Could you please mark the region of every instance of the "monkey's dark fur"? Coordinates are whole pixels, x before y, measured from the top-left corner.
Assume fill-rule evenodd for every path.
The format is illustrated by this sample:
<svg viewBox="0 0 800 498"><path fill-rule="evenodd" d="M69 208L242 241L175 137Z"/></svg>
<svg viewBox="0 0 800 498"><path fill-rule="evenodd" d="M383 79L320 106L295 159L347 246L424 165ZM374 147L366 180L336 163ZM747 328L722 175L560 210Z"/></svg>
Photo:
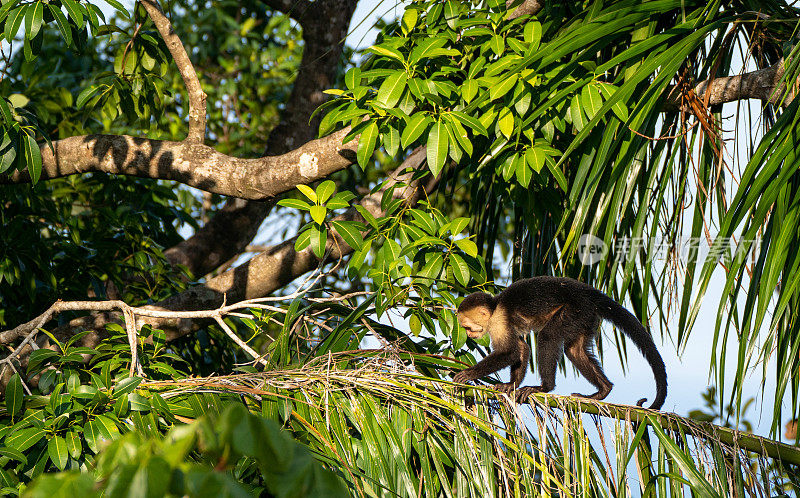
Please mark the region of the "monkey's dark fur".
<svg viewBox="0 0 800 498"><path fill-rule="evenodd" d="M573 279L541 276L517 281L496 296L477 292L466 297L459 307L459 317L480 316L486 318L482 333L490 333L493 352L477 364L456 374L454 381L461 382L481 378L506 367L511 367L511 382L498 387L508 393L518 387L526 374L530 351L523 337L531 330L535 332L537 362L542 382L540 386L527 386L516 390L518 402L524 402L531 393L553 391L557 364L563 353L599 391L591 395L573 394L601 400L608 395L613 385L605 375L593 351L595 338L602 320L608 320L625 333L638 348L651 366L656 382L657 395L650 408L659 409L665 401L667 389L667 378L664 364L649 333L634 315L599 290ZM485 309L489 312L480 314Z"/></svg>

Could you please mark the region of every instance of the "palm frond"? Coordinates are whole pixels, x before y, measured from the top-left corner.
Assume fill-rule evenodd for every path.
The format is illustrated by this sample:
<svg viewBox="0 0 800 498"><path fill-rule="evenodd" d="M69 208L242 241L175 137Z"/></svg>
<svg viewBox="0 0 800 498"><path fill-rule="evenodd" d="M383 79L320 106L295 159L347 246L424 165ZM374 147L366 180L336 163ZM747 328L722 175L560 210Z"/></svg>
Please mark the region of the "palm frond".
<svg viewBox="0 0 800 498"><path fill-rule="evenodd" d="M279 421L347 482L358 496L636 496L644 493L653 496L683 496L687 488L702 496L769 496L780 492L790 479L797 479L794 465L800 464L800 450L763 438L667 414L629 406L584 401L564 396L537 396L528 407L518 407L490 388L474 387L465 392L450 383L419 376L413 366L415 357L406 362L391 353L370 351L323 356L301 368L231 376L168 382L145 382L140 387L158 394L174 407L200 393L223 393L236 402L241 395L250 409Z"/></svg>

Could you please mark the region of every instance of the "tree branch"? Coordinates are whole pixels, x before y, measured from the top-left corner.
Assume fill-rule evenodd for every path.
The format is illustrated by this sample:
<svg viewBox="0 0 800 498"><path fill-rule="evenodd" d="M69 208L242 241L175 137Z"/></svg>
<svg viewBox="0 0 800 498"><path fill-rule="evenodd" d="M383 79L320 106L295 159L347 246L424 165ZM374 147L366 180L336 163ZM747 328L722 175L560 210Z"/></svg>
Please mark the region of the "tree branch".
<svg viewBox="0 0 800 498"><path fill-rule="evenodd" d="M343 44L356 4L356 0L320 0L314 3L314 15L307 19L301 16L311 7L306 0L292 2L288 14L300 20L303 30L304 50L297 76L291 94L281 115L281 121L270 134L264 154L286 153L299 144L303 144L313 139L318 128L319 116L310 121L311 114L327 97L323 91L334 86L343 48ZM196 275L205 275L239 254L252 239L272 206L272 202L243 201L232 198L214 217L192 236L164 252L170 262L184 264ZM275 0L286 8L291 0L283 2ZM274 9L280 5L271 5Z"/></svg>
<svg viewBox="0 0 800 498"><path fill-rule="evenodd" d="M341 141L349 130L345 129L323 138L312 141L286 154L252 159L242 159L225 155L204 144L166 141L111 135L92 135L72 137L53 142L54 153L47 145L41 147L43 163L41 179L48 179L88 172L102 172L176 181L206 191L243 199L262 200L326 176L353 163L358 140L342 145ZM28 183L30 178L26 169L0 178L0 184Z"/></svg>
<svg viewBox="0 0 800 498"><path fill-rule="evenodd" d="M756 99L778 105L788 105L797 93L792 87L786 94L786 88L782 81L785 68L784 60L782 58L777 64L766 68L742 74L724 77L717 77L710 81L704 81L694 86L694 91L702 101L708 98L708 105L716 105L746 99ZM666 90L670 96L664 106L665 110L679 110L681 103L681 95L670 88Z"/></svg>
<svg viewBox="0 0 800 498"><path fill-rule="evenodd" d="M264 297L306 273L318 267L321 262L309 248L299 252L294 250L295 237L275 246L236 268L230 270L206 282L156 304L142 307L147 313L136 312L142 319L136 322L137 329L146 324L166 331L168 340L173 340L193 332L197 329L196 321L178 314L190 310L215 309L227 303ZM423 164L426 154L423 146L412 153L390 177L383 189L362 199L360 204L376 217L384 214L381 208L381 200L386 190L402 182L406 187L394 189L393 196L413 203L420 199L424 189L435 187L435 179L424 188L411 178L416 170ZM103 312L75 319L55 330L54 335L60 340L66 340L80 330L91 330L80 342L83 346L94 347L106 336L105 325L120 320L117 312ZM336 261L354 250L334 231L330 231L324 261ZM2 339L13 341L19 338L20 334L17 329L28 327L33 321L0 337L0 344L5 344ZM339 219L361 219L356 209L349 209ZM32 349L28 347L19 353L20 362L24 365ZM8 371L2 380L3 386L11 375Z"/></svg>
<svg viewBox="0 0 800 498"><path fill-rule="evenodd" d="M188 132L185 141L193 143L203 143L205 137L206 121L206 95L203 91L192 63L180 39L173 30L170 22L164 14L157 0L140 0L143 6L156 26L176 64L187 91L189 107L188 118Z"/></svg>
<svg viewBox="0 0 800 498"><path fill-rule="evenodd" d="M518 3L518 7L510 14L509 18L514 19L526 15L533 15L539 12L543 8L544 4L543 0L523 0L520 4L519 0L508 0L506 4L510 7Z"/></svg>

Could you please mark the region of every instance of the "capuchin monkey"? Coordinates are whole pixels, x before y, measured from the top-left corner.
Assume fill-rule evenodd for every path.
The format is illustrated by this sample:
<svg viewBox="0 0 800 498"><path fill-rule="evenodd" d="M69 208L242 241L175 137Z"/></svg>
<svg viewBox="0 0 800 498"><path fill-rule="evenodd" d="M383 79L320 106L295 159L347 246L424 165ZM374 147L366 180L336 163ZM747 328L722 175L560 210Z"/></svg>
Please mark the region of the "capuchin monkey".
<svg viewBox="0 0 800 498"><path fill-rule="evenodd" d="M656 383L656 397L650 408L659 409L665 401L667 389L665 365L649 333L637 318L611 298L595 288L570 278L540 276L517 281L496 296L484 293L473 293L464 298L458 309L458 320L473 340L489 333L493 350L488 356L475 365L457 373L453 380L460 383L481 378L511 366L511 381L496 387L508 394L516 390L516 401L523 404L532 393L549 392L554 389L557 364L564 353L583 376L599 390L591 395L573 393L574 396L603 400L614 386L605 375L593 351L595 337L602 321L607 320L623 331L640 350L652 368ZM531 330L535 333L536 349L536 361L541 377L541 385L518 388L526 375L530 350L523 337Z"/></svg>

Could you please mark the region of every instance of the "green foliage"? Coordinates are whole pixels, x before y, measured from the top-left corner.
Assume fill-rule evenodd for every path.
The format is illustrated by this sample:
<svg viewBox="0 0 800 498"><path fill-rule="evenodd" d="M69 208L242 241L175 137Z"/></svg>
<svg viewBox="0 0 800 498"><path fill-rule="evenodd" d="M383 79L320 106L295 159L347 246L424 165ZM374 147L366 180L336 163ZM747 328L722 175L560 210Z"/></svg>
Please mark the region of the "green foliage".
<svg viewBox="0 0 800 498"><path fill-rule="evenodd" d="M296 442L275 423L250 413L241 404L232 404L220 415L208 415L189 425L174 428L168 434L148 437L136 432L131 432L107 445L96 458L92 474L77 470L41 476L33 482L24 495L31 498L59 496L222 496L242 497L262 495L289 498L310 496L343 497L349 495L341 480L314 460L308 449ZM65 444L58 450L65 460L68 452ZM260 476L254 480L258 483L253 486L253 473Z"/></svg>
<svg viewBox="0 0 800 498"><path fill-rule="evenodd" d="M416 2L408 7L400 29L386 32L378 44L368 49L374 56L362 67L349 70L345 79L347 90L330 91L338 97L323 107L327 112L321 123L320 134L326 134L340 123L352 125L351 137L361 133L358 154L359 164L365 167L375 147L382 144L390 155L421 142L426 144L428 165L434 175L438 175L450 159L457 164L492 164L507 181L514 177L521 186L528 187L535 173L538 184L547 184L548 176L540 173L546 163L553 169L559 151L551 146L555 127L564 132L568 123L577 126L581 122L566 105L560 114L537 114L535 104L543 106L548 93L540 88L556 76L556 70L545 65L538 54L542 35L542 24L527 19L505 22L505 7L474 6L450 0L443 8L440 2ZM602 103L600 85L616 90L611 83L599 81L600 74L586 81L588 99L581 100L580 87L563 99L577 103L577 117L589 112L594 116ZM574 75L560 83L564 86L578 80ZM591 111L581 111L586 103ZM588 78L592 73L583 69Z"/></svg>
<svg viewBox="0 0 800 498"><path fill-rule="evenodd" d="M663 103L676 74L692 83L730 72L734 38L751 40L759 62L798 55L795 40L786 27L797 12L781 4L661 1L554 2L532 18L510 19L505 2L412 1L369 51L369 59L341 74L342 88L327 91L336 98L324 105L320 134L351 125L350 138L360 135L356 158L363 170L343 172L339 186L329 179L279 203L305 218L295 249L311 248L321 259L334 230L355 253L318 287L283 304L254 303L250 312L226 318L227 325L264 356L268 372L260 374L214 325L167 345L165 331L142 328L138 348L147 380L130 376L130 353L122 325L109 326L110 337L93 349L78 345L81 335L34 352L27 367L10 378L0 419L0 492L17 493L34 480L30 494L202 494L326 495L342 492L340 477L355 491L370 495L483 496L492 493L625 495L631 462L648 492L709 495L798 480L789 468L741 466L736 448L674 431L654 417L613 429L614 457L592 439L581 414L561 405L559 416L540 418L547 406L536 405L538 431L528 431L493 395L468 409L439 377L474 361L454 313L458 292L489 287L498 246L516 278L537 274L571 275L631 296L638 316L651 316L650 302L663 303L675 281L645 260L609 258L594 268L581 267L573 256L582 233L593 233L610 246L622 237L677 239L691 198L697 199L690 229L695 236L722 213L721 235L756 234L766 225L766 239L744 309L734 304L747 260L732 260L725 295L747 318L737 359L743 376L749 361L776 350L780 356L776 424L783 391L797 387L797 245L796 102L784 110L755 153L730 204L713 199L709 186L726 184L710 137L685 129L685 113L665 112ZM82 0L9 0L0 7L1 38L13 48L0 82L0 174L26 169L36 185L0 188L0 326L25 322L57 298L118 297L133 305L157 301L184 289L190 277L166 263L162 249L176 245L182 225L196 226L208 214L193 192L170 184L95 175L37 183L47 139L97 132L124 133L176 140L183 138L186 109L182 83L152 25L138 5L133 13L110 1L117 11L107 23L98 7ZM174 29L189 50L208 99L208 137L221 152L243 156L261 154L294 78L302 47L298 24L256 2L221 1L202 4L181 0L170 3ZM356 203L352 192L380 192L382 169L424 146L429 175L438 175L440 192L411 207L386 190L381 199L382 217ZM689 263L680 303L681 328L674 337L683 346L696 313L694 275L701 275L700 296L718 262ZM398 345L396 358L353 355L368 334ZM248 374L194 385L188 377L236 372ZM378 321L393 313L406 318L409 330ZM279 422L313 452L295 444L265 418ZM319 301L328 292L354 291L355 298ZM767 316L773 321L765 342L756 331ZM741 414L749 405L734 395L732 411ZM799 65L788 65L786 81L795 81ZM311 456L339 473L323 472ZM649 447L648 426L659 442ZM768 311L777 288L776 314Z"/></svg>
<svg viewBox="0 0 800 498"><path fill-rule="evenodd" d="M87 176L58 179L31 187L0 187L0 195L6 200L0 207L0 255L0 299L5 303L0 312L0 325L21 323L59 299L81 299L86 297L88 288L97 297L119 297L132 304L158 300L185 287L182 271L166 262L161 248L171 246L181 240L176 230L182 222L191 218L173 206L179 197L168 186L117 177Z"/></svg>
<svg viewBox="0 0 800 498"><path fill-rule="evenodd" d="M76 50L84 44L89 30L95 36L106 36L118 29L112 24L107 24L103 12L94 4L73 0L51 3L40 0L25 2L18 0L9 0L0 7L0 25L4 26L0 40L4 40L14 48L21 31L22 50L16 50L17 57L23 57L26 63L32 63L46 50L45 43L48 29L61 35L58 44ZM41 171L42 161L37 140L42 137L48 140L49 134L43 131L34 115L24 108L30 99L24 95L0 93L0 174L14 166L19 170L27 169L34 184L38 181ZM128 12L115 0L107 2L126 17Z"/></svg>
<svg viewBox="0 0 800 498"><path fill-rule="evenodd" d="M328 214L334 210L348 208L355 195L348 191L336 192L336 187L333 181L327 180L319 184L316 191L305 185L301 185L297 187L304 196L314 204L309 204L305 201L293 198L281 199L277 205L297 209L304 212L308 212L312 221L303 226L299 231L295 246L295 251L301 251L310 246L317 257L322 258L326 247L328 231L332 226L348 245L354 248L359 248L364 244L361 232L365 228L363 224L356 221L337 219L326 221Z"/></svg>

